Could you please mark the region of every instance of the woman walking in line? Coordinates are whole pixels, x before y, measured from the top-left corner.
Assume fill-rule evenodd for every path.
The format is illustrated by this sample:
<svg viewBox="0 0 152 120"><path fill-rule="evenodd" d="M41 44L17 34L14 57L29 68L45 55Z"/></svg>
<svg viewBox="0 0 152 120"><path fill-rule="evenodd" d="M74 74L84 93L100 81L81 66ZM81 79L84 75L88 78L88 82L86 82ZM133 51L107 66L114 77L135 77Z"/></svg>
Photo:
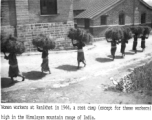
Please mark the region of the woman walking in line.
<svg viewBox="0 0 152 120"><path fill-rule="evenodd" d="M111 54L113 58L114 61L115 58L115 53L117 49L117 44L116 46L117 42L114 40L112 41L111 42Z"/></svg>
<svg viewBox="0 0 152 120"><path fill-rule="evenodd" d="M133 48L132 50L136 52L134 53L137 53L137 48L136 48L138 43L137 40L138 39L137 35L134 35Z"/></svg>
<svg viewBox="0 0 152 120"><path fill-rule="evenodd" d="M73 39L72 41L73 45L78 47L77 48L78 50L77 51L77 55L78 69L79 69L81 61L84 65L85 68L86 64L86 61L85 60L83 48L85 45L82 41L77 41L77 43L75 44L73 43Z"/></svg>
<svg viewBox="0 0 152 120"><path fill-rule="evenodd" d="M42 59L41 69L42 73L45 72L49 71L50 75L51 73L49 66L48 52L48 49L42 48L44 49L40 49L38 46L37 49L39 52L42 52L42 57L43 61Z"/></svg>
<svg viewBox="0 0 152 120"><path fill-rule="evenodd" d="M125 56L125 54L126 42L123 38L121 41L121 48L122 58L126 57Z"/></svg>
<svg viewBox="0 0 152 120"><path fill-rule="evenodd" d="M145 41L146 37L143 35L141 38L141 46L143 52L145 49Z"/></svg>
<svg viewBox="0 0 152 120"><path fill-rule="evenodd" d="M14 77L20 76L21 78L22 76L22 81L26 80L25 79L25 77L24 76L20 74L18 66L18 63L15 52L11 52L7 57L5 53L4 52L5 58L5 59L9 60L9 78L10 76L13 84L14 82Z"/></svg>

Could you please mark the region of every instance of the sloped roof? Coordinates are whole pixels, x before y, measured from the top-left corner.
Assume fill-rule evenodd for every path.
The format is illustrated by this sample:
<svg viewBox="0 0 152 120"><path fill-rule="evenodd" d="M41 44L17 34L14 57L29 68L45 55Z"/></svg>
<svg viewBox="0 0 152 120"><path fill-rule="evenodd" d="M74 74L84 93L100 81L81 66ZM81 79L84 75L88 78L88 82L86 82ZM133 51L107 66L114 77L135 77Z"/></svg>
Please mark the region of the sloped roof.
<svg viewBox="0 0 152 120"><path fill-rule="evenodd" d="M75 0L73 1L74 7L73 5L73 10L86 10L87 9L89 5L93 4L95 0Z"/></svg>
<svg viewBox="0 0 152 120"><path fill-rule="evenodd" d="M140 2L144 4L144 5L150 9L152 9L152 5L151 7L149 4L142 0L139 0Z"/></svg>
<svg viewBox="0 0 152 120"><path fill-rule="evenodd" d="M86 10L75 17L76 18L90 18L90 19L104 11L114 5L123 0L75 0L76 2L74 4L75 8L74 6L74 10L79 10L83 9ZM83 8L84 3L85 5ZM80 1L80 3L77 2Z"/></svg>
<svg viewBox="0 0 152 120"><path fill-rule="evenodd" d="M99 14L105 11L106 10L107 10L113 6L119 3L125 1L123 0L74 0L74 10L86 10L75 17L76 18L87 18L91 19L98 15ZM141 3L150 9L152 9L152 7L142 0L139 0Z"/></svg>

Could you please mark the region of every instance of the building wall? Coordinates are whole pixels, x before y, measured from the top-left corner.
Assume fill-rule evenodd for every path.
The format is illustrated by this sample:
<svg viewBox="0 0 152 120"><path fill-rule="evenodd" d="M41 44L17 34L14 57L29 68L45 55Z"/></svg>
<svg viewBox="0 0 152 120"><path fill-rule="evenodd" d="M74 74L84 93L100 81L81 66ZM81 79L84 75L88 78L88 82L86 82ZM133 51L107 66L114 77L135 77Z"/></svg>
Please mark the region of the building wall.
<svg viewBox="0 0 152 120"><path fill-rule="evenodd" d="M96 37L99 37L104 36L105 31L107 27L112 26L119 25L119 13L123 11L125 14L125 25L132 25L133 23L133 0L125 0L125 1L113 8L109 11L101 14L97 16L97 17L93 19L93 27L91 27L91 30ZM137 24L141 24L141 13L145 11L147 14L146 20L147 24L151 25L152 15L152 10L151 10L143 5L139 0L136 0L135 3L135 16L134 21L135 25ZM100 19L101 15L102 15L104 14L108 15L107 21L107 25L101 26L100 23Z"/></svg>
<svg viewBox="0 0 152 120"><path fill-rule="evenodd" d="M32 40L38 35L41 34L54 36L52 37L56 38L57 47L55 48L65 47L68 43L69 45L69 47L73 45L69 44L72 42L66 37L69 29L74 26L73 22L69 22L65 24L66 23L60 22L61 23L57 22L59 23L51 22L53 23L42 23L32 24L22 25L18 25L17 29L18 31L18 37L22 39L24 39L25 42L24 42L28 52L29 50L30 52L31 48L34 48L32 44Z"/></svg>
<svg viewBox="0 0 152 120"><path fill-rule="evenodd" d="M12 34L13 36L15 32L13 31L17 30L17 36L25 41L25 43L27 50L31 50L29 49L33 48L32 43L32 39L37 35L42 33L47 35L51 35L55 37L56 37L57 43L57 47L66 46L69 44L69 40L66 38L69 28L74 27L73 16L73 0L57 0L58 12L58 14L53 16L49 15L50 16L44 16L40 15L40 0L2 0L2 34L6 34L7 35ZM14 1L13 4L11 3L10 2Z"/></svg>
<svg viewBox="0 0 152 120"><path fill-rule="evenodd" d="M29 4L28 2L29 6L29 15L30 23L41 23L56 22L61 22L72 21L73 19L73 3L72 5L73 1L71 0L57 0L57 10L58 14L56 15L52 15L44 16L46 15L41 15L40 8L40 0L28 0Z"/></svg>
<svg viewBox="0 0 152 120"><path fill-rule="evenodd" d="M15 7L15 1L13 0L2 0L1 3L1 34L7 35L5 34L14 34L14 26L16 25L15 10L14 5Z"/></svg>

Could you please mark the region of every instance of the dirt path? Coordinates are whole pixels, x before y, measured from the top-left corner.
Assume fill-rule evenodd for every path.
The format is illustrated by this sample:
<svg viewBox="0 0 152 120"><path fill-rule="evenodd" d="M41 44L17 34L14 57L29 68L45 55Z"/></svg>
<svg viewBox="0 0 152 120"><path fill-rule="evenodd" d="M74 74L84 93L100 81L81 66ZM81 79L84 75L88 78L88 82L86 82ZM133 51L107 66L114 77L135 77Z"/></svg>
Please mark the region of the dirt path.
<svg viewBox="0 0 152 120"><path fill-rule="evenodd" d="M2 74L1 72L2 80L2 102L34 102L69 103L108 103L106 104L113 103L122 104L122 103L126 104L145 103L152 103L152 97L139 92L135 92L131 94L128 94L117 91L105 91L105 87L113 85L109 78L112 77L116 78L120 77L125 74L128 69L138 65L142 63L145 63L151 59L152 59L152 36L145 42L147 46L145 51L141 53L140 42L139 40L138 47L138 53L134 55L134 52L130 51L132 48L132 40L129 41L129 44L127 44L125 60L121 58L120 49L120 45L118 45L115 61L112 61L110 54L110 45L105 41L95 42L94 45L96 46L94 49L88 50L85 48L85 57L87 61L87 65L84 69L83 67L79 70L77 70L77 52L71 52L55 54L53 53L49 55L49 63L51 70L52 74L42 74L40 71L41 57L40 55L26 56L21 56L17 58L19 63L20 69L26 77L26 80L23 82L18 82L22 79L17 78L17 82L13 85L9 85L10 81L8 77L8 65L7 61L2 58Z"/></svg>

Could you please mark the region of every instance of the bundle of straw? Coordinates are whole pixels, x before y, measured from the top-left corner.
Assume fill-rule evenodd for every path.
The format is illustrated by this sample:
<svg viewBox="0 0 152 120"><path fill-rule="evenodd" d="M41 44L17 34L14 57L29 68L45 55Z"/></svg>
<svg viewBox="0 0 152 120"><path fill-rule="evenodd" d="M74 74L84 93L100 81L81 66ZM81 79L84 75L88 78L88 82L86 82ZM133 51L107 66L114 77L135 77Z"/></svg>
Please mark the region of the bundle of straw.
<svg viewBox="0 0 152 120"><path fill-rule="evenodd" d="M40 33L37 37L32 40L33 45L37 47L44 48L49 50L50 49L54 49L56 44L55 43L55 39L52 37L41 34Z"/></svg>
<svg viewBox="0 0 152 120"><path fill-rule="evenodd" d="M140 37L142 36L144 30L142 26L131 26L130 28L132 32L135 36Z"/></svg>
<svg viewBox="0 0 152 120"><path fill-rule="evenodd" d="M17 54L23 54L21 53L25 52L25 48L24 44L21 40L17 38L12 36L13 35L8 35L10 36L4 36L6 37L2 36L1 43L1 52L7 52L9 53L13 52Z"/></svg>
<svg viewBox="0 0 152 120"><path fill-rule="evenodd" d="M87 44L93 41L93 36L89 33L82 29L78 28L79 29L71 28L68 33L68 37L72 40L77 40L78 42L82 42Z"/></svg>
<svg viewBox="0 0 152 120"><path fill-rule="evenodd" d="M147 26L143 26L144 31L143 34L144 37L148 38L151 31L151 28Z"/></svg>
<svg viewBox="0 0 152 120"><path fill-rule="evenodd" d="M105 36L107 41L118 41L124 38L124 36L123 31L121 27L110 27L106 29Z"/></svg>

